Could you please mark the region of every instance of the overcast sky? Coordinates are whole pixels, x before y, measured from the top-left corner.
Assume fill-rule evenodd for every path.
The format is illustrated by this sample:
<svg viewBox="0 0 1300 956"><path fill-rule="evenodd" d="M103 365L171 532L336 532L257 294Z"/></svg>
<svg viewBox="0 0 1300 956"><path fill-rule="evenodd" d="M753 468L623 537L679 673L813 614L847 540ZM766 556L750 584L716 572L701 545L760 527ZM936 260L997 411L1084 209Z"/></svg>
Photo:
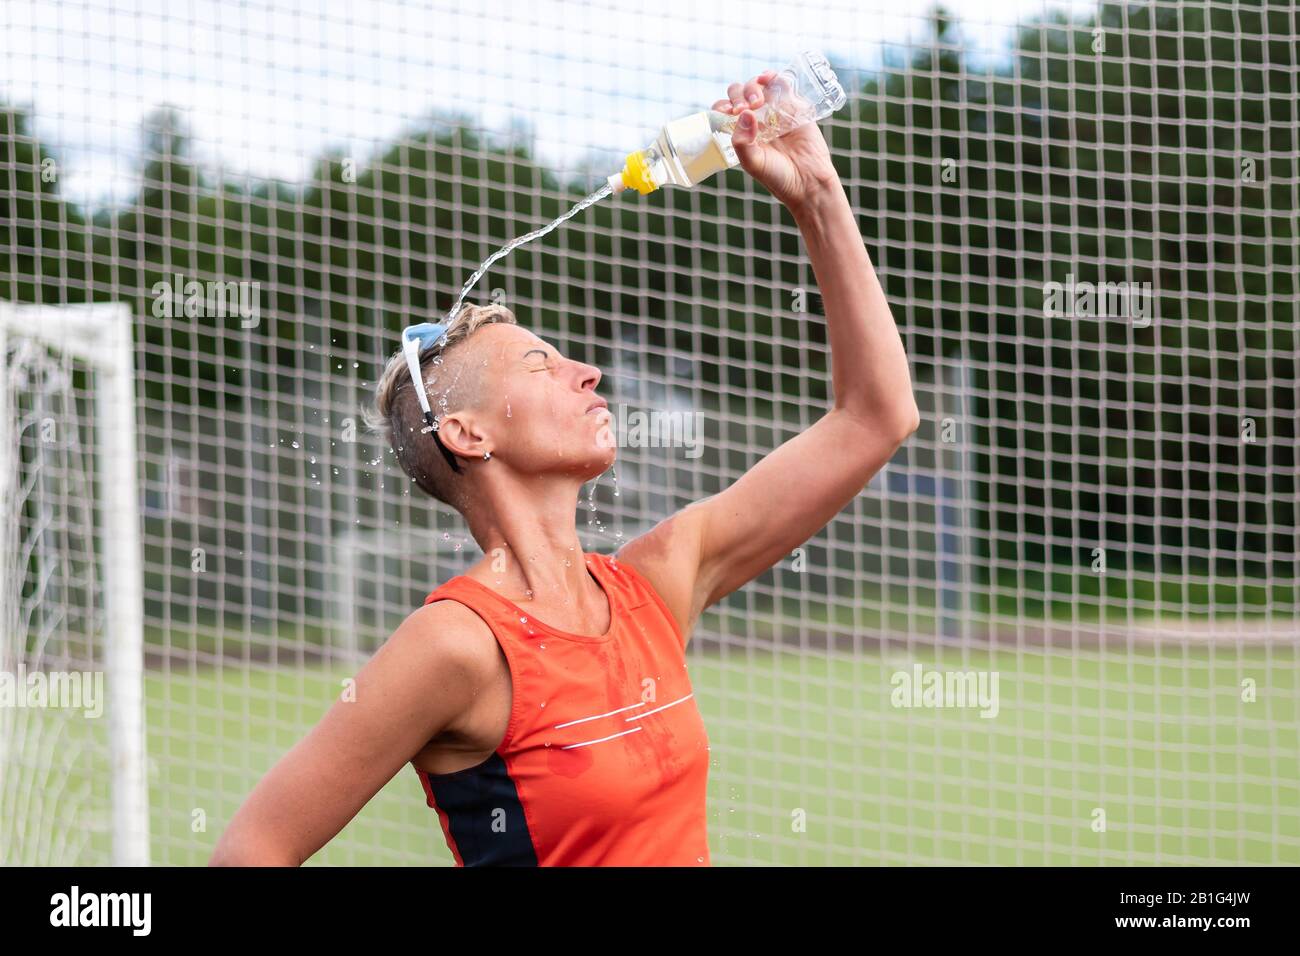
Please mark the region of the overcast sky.
<svg viewBox="0 0 1300 956"><path fill-rule="evenodd" d="M90 0L83 2L6 0L0 7L0 97L33 108L41 137L58 152L64 192L79 199L110 201L131 195L143 116L164 102L184 109L200 157L234 174L300 180L325 148L340 148L363 164L375 150L435 111L462 111L497 129L522 120L533 133L535 150L551 166L571 170L598 149L614 157L645 144L662 122L713 102L729 82L784 63L802 44L821 48L850 85L856 71L878 64L883 43L927 38L930 0L827 0L819 3L610 0L594 4L570 0L355 2L160 0ZM993 56L1004 48L1016 22L1035 22L1056 8L1086 17L1096 4L1077 0L950 0L945 6L961 18L968 48Z"/></svg>

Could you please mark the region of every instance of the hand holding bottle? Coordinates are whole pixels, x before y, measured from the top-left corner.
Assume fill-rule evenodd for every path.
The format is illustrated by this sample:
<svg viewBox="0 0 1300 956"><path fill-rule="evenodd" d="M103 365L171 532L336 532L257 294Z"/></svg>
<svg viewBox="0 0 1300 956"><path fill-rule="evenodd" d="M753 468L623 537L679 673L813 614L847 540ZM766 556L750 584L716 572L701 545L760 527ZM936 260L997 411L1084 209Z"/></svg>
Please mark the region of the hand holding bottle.
<svg viewBox="0 0 1300 956"><path fill-rule="evenodd" d="M804 116L808 102L791 89L782 74L770 69L745 83L731 83L726 97L714 103L712 109L736 118L731 144L742 166L793 212L812 196L839 183L825 140L817 125Z"/></svg>
<svg viewBox="0 0 1300 956"><path fill-rule="evenodd" d="M711 175L742 163L741 148L745 151L744 167L793 210L818 191L838 182L825 142L815 124L844 105L848 97L823 55L806 49L781 71L766 71L745 84L731 84L728 98L717 101L713 109L697 112L666 124L653 144L628 154L623 169L607 178L609 192L617 193L630 188L644 195L667 185L692 188Z"/></svg>

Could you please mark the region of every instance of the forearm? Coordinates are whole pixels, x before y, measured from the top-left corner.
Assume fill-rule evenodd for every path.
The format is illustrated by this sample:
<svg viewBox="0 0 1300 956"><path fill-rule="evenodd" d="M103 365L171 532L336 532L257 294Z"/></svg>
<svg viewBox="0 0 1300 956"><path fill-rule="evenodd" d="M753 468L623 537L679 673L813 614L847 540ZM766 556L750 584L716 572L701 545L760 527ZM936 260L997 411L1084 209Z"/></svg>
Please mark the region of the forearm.
<svg viewBox="0 0 1300 956"><path fill-rule="evenodd" d="M831 354L834 405L875 426L902 433L899 440L915 428L917 413L905 351L890 308L866 250L853 213L841 184L836 180L814 192L792 212L803 237L823 300Z"/></svg>

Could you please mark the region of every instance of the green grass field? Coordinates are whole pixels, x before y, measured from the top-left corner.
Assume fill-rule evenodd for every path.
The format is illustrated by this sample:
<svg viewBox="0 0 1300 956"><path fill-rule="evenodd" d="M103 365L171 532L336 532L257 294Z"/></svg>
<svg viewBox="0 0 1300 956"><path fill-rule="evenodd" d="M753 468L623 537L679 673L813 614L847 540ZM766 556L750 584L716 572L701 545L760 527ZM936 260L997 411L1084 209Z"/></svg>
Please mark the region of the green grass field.
<svg viewBox="0 0 1300 956"><path fill-rule="evenodd" d="M713 748L708 814L714 863L718 865L1300 863L1300 695L1295 646L1211 649L1179 645L1116 651L1043 652L876 654L860 657L743 653L694 656L690 669ZM229 816L259 777L324 712L346 672L225 669L148 675L152 839L155 864L202 864ZM413 770L406 769L312 862L326 864L450 864L451 858ZM916 663L948 670L987 670L999 673L1000 712L988 720L974 710L894 708L889 676ZM1242 701L1244 679L1256 681L1256 700ZM1105 832L1093 829L1096 808L1105 811ZM196 809L206 814L206 831L196 832Z"/></svg>
<svg viewBox="0 0 1300 956"><path fill-rule="evenodd" d="M730 650L725 656L692 652L691 673L713 747L708 815L716 865L1300 863L1300 681L1295 644L1215 648L1178 644L1070 651L870 653L856 657ZM346 671L258 667L153 671L147 675L152 857L156 864L201 865L233 811L263 773L326 710ZM450 865L451 858L415 773L408 766L311 862L315 864ZM77 747L76 775L47 774L25 798L30 827L84 826L85 862L106 861L105 756L73 740L89 724L103 734L105 721L60 720L58 749ZM890 676L917 663L942 670L994 670L999 676L999 714L988 720L973 710L892 707ZM69 798L69 779L81 816L69 817L58 803ZM1255 681L1254 701L1242 700L1245 680ZM1106 814L1104 833L1092 826L1098 808Z"/></svg>

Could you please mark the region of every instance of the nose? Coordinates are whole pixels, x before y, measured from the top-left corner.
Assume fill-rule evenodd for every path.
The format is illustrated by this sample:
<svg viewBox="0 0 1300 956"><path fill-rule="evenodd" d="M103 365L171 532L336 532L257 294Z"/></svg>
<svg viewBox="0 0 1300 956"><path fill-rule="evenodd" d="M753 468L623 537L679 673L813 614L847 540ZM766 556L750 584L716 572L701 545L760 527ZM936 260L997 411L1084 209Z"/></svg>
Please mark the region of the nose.
<svg viewBox="0 0 1300 956"><path fill-rule="evenodd" d="M594 391L602 377L601 371L595 366L579 362L575 362L578 372L578 379L581 390L589 390Z"/></svg>

